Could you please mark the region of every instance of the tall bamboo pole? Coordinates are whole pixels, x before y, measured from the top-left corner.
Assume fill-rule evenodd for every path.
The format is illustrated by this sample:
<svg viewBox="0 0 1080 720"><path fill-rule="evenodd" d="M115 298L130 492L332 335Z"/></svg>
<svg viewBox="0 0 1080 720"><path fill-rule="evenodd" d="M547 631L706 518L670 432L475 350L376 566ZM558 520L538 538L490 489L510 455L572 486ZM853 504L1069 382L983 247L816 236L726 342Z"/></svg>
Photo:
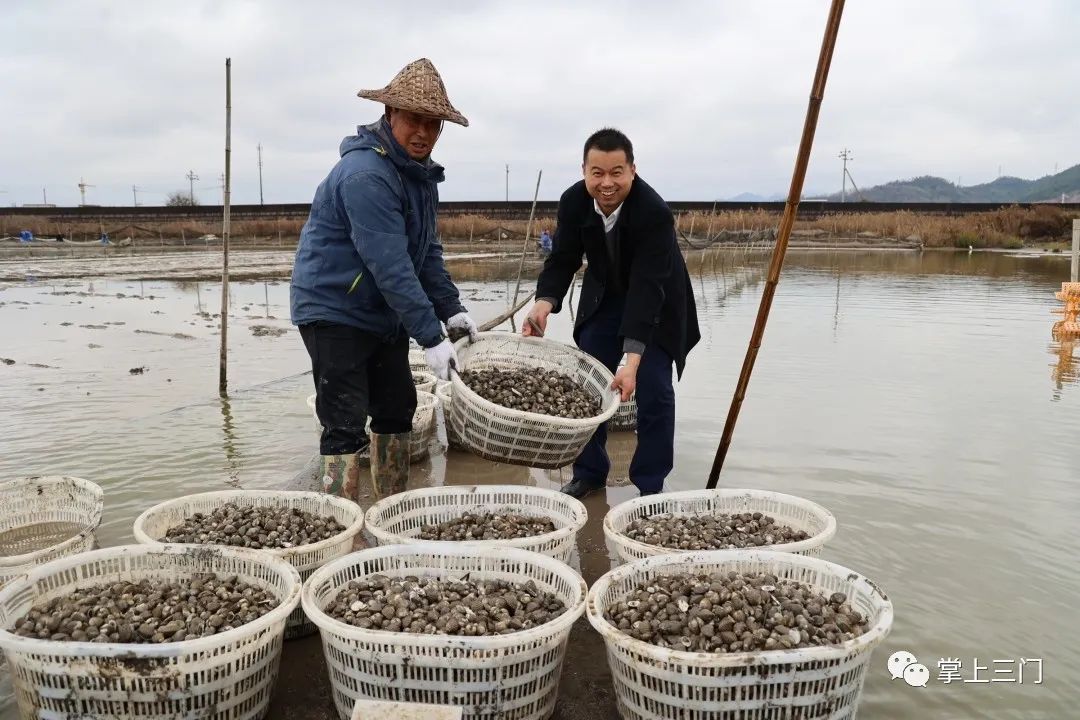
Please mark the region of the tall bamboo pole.
<svg viewBox="0 0 1080 720"><path fill-rule="evenodd" d="M225 152L225 175L223 193L223 253L221 315L221 338L219 362L219 394L223 397L227 395L227 338L229 303L229 259L231 183L231 58L227 58L225 63L226 75L226 129Z"/></svg>
<svg viewBox="0 0 1080 720"><path fill-rule="evenodd" d="M761 343L781 271L796 213L811 152L816 126L844 6L844 0L832 0L805 120L800 145L783 216L774 248L755 324L737 385L707 483L710 490L716 486L733 434Z"/></svg>
<svg viewBox="0 0 1080 720"><path fill-rule="evenodd" d="M542 174L542 170L539 170L538 176L529 218L526 231L522 254L519 265L516 284L512 302L510 303L510 307L515 307L519 293L524 261L527 252L538 195Z"/></svg>

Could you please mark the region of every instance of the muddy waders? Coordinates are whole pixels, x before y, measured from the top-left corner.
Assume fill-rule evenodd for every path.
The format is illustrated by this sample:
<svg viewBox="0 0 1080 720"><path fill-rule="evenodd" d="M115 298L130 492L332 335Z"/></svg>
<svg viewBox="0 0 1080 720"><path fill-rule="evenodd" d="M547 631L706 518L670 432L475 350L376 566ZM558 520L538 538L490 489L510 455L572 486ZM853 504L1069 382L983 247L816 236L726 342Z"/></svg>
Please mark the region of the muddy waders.
<svg viewBox="0 0 1080 720"><path fill-rule="evenodd" d="M371 434L370 457L372 485L376 498L380 499L405 491L410 469L410 432L392 434Z"/></svg>

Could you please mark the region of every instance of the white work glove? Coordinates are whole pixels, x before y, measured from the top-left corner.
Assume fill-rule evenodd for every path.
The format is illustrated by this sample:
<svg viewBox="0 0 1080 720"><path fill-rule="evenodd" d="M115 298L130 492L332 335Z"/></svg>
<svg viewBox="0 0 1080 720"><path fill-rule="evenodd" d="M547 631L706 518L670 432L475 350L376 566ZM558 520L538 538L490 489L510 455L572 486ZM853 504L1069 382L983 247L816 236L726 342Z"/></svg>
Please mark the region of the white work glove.
<svg viewBox="0 0 1080 720"><path fill-rule="evenodd" d="M448 329L453 328L455 329L466 330L469 334L471 342L476 340L479 332L478 327L474 320L466 312L461 312L447 319L446 325Z"/></svg>
<svg viewBox="0 0 1080 720"><path fill-rule="evenodd" d="M443 380L449 380L449 369L453 366L456 370L457 364L457 359L456 352L452 343L448 339L444 339L438 345L425 349L425 354L426 360L429 366L438 379Z"/></svg>

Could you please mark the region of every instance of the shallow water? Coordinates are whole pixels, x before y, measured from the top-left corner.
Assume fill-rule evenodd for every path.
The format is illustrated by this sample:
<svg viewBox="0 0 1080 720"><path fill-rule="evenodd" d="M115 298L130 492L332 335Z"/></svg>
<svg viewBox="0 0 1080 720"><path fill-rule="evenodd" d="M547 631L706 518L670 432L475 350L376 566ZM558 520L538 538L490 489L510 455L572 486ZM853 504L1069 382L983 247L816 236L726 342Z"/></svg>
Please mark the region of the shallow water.
<svg viewBox="0 0 1080 720"><path fill-rule="evenodd" d="M771 489L815 499L836 514L840 530L822 556L868 575L890 594L897 614L892 633L875 652L861 704L861 718L1064 718L1072 715L1080 650L1072 640L1072 609L1080 605L1080 575L1073 568L1079 544L1073 529L1080 506L1080 397L1075 344L1051 339L1053 294L1069 271L1063 258L914 252L814 253L790 255L720 485ZM104 486L107 502L98 539L103 546L132 542L132 523L142 509L176 495L230 487L278 487L303 466L317 446L314 425L304 398L313 391L306 352L288 321L288 280L242 282L231 285L229 400L217 397L219 284L99 278L11 284L0 289L0 356L16 362L0 365L0 477L49 473L83 476ZM668 489L703 488L761 297L761 259L711 252L689 256L704 336L678 386L677 465ZM411 485L451 483L526 483L554 487L568 474L502 466L459 453L437 453L414 469ZM591 525L579 541L580 554L602 553L602 507L635 496L624 477L635 436L623 432L611 438L617 474L605 497L590 498ZM512 278L461 283L468 304L479 320L499 313L513 290ZM926 689L890 679L885 660L896 650L909 650L932 671ZM961 658L963 678L972 680L976 659L989 683L939 681L938 658ZM1019 658L1042 659L1043 681L1035 685L1030 663L1023 683L1016 682ZM552 322L550 337L569 338L566 314ZM255 325L287 330L281 336L253 334ZM586 580L605 568L585 562Z"/></svg>

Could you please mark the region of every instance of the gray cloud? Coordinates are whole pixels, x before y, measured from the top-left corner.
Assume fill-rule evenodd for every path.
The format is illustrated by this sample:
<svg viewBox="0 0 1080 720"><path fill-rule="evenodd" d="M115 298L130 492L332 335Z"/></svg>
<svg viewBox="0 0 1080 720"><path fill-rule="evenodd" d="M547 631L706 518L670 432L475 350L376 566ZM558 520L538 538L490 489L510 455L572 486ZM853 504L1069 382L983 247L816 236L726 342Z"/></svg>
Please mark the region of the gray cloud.
<svg viewBox="0 0 1080 720"><path fill-rule="evenodd" d="M197 190L206 203L219 200L224 144L224 57L233 58L233 201L258 201L257 142L263 144L266 201L306 202L335 159L340 138L379 115L381 107L355 97L358 88L383 86L405 62L427 55L442 71L453 102L472 120L471 128L448 126L435 155L448 168L443 199L501 199L509 162L511 198L531 199L537 170L544 168L541 198L554 199L579 173L581 143L590 131L609 123L625 130L635 142L639 171L669 199L715 199L745 192L784 192L788 186L827 10L827 1L616 3L463 3L275 2L5 2L6 39L0 50L5 106L0 129L0 203L39 202L43 184L52 203L75 204L79 176L94 184L87 200L103 204L130 203L132 183L144 188L143 203L161 202L169 190L186 188L189 168L201 175ZM1034 178L1080 162L1080 108L1072 89L1080 72L1080 6L1067 1L955 0L951 2L847 3L806 185L807 192L832 192L840 185L839 149L854 150L853 174L861 186L930 172L971 185L1005 174Z"/></svg>

